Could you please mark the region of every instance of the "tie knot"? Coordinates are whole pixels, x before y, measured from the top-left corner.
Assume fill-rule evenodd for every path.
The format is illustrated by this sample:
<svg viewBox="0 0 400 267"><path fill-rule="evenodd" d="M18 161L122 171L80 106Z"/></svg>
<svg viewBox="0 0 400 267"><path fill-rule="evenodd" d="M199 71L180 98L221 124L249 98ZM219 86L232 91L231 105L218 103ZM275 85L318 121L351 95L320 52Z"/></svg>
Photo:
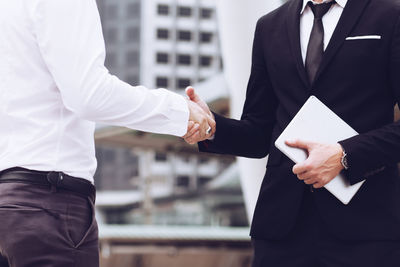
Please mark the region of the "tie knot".
<svg viewBox="0 0 400 267"><path fill-rule="evenodd" d="M307 3L311 8L315 19L322 19L323 16L327 13L330 8L335 2L336 1L332 1L319 4L313 4L311 1Z"/></svg>

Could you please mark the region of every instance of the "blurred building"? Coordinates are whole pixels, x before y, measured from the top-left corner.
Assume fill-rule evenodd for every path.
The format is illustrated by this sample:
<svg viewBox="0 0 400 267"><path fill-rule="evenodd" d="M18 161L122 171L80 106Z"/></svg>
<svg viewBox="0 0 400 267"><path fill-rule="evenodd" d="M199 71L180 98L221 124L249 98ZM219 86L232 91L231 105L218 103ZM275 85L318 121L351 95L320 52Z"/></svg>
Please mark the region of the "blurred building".
<svg viewBox="0 0 400 267"><path fill-rule="evenodd" d="M184 89L188 86L205 80L221 71L221 56L216 15L216 0L98 0L107 48L107 57L106 64L112 73L116 73L121 78L133 85L140 83L150 88L166 88L174 90Z"/></svg>
<svg viewBox="0 0 400 267"><path fill-rule="evenodd" d="M97 188L99 192L97 202L99 221L106 224L206 225L221 226L247 226L248 222L245 211L239 179L234 157L228 156L212 156L200 155L195 147L191 147L178 138L143 133L116 127L101 127L96 132L96 144L98 168L95 178ZM166 88L182 94L184 88L194 84L205 100L222 114L228 113L228 89L222 74L221 52L219 42L215 0L97 0L102 21L107 53L106 65L113 74L133 85L142 84L150 88Z"/></svg>
<svg viewBox="0 0 400 267"><path fill-rule="evenodd" d="M113 133L109 134L114 128L105 128L97 132L97 155L99 166L95 178L98 193L97 206L100 223L111 224L181 225L236 226L247 226L248 222L245 210L237 167L232 156L224 156L199 154L194 147L190 147L181 140L171 137L163 137L156 135L144 135L129 131L117 134Z"/></svg>
<svg viewBox="0 0 400 267"><path fill-rule="evenodd" d="M189 146L178 138L143 133L115 127L99 126L96 133L98 168L95 179L98 190L97 206L100 229L102 266L141 266L145 267L168 266L250 267L252 252L248 224L242 189L255 196L258 190L249 189L246 185L255 183L254 177L246 177L241 184L239 168L253 176L255 167L247 165L238 167L234 157L228 156L198 154L196 147ZM164 87L182 94L186 86L193 85L214 111L225 115L229 114L229 96L237 99L237 91L245 89L244 80L248 78L247 70L252 36L254 27L249 21L254 20L281 0L266 1L258 0L254 2L220 0L97 0L100 10L107 50L106 64L112 73L133 85L142 84L150 88ZM222 58L219 28L224 42L224 61L230 70L234 65L240 72L222 74ZM241 38L228 39L225 33L236 33ZM220 9L219 24L216 15L217 1ZM236 101L232 101L233 112L239 107ZM259 170L265 171L265 165ZM239 80L231 79L237 76Z"/></svg>
<svg viewBox="0 0 400 267"><path fill-rule="evenodd" d="M101 267L125 266L146 267L185 267L189 266L194 267L250 267L252 259L252 248L247 228L230 228L222 227L218 228L200 227L174 227L170 226L166 227L142 226L109 226L103 225L100 228L101 246Z"/></svg>
<svg viewBox="0 0 400 267"><path fill-rule="evenodd" d="M142 0L97 0L103 27L103 32L106 43L107 56L106 59L106 65L113 74L117 74L119 78L133 85L140 83L140 56L142 47L141 40L142 12L141 12Z"/></svg>

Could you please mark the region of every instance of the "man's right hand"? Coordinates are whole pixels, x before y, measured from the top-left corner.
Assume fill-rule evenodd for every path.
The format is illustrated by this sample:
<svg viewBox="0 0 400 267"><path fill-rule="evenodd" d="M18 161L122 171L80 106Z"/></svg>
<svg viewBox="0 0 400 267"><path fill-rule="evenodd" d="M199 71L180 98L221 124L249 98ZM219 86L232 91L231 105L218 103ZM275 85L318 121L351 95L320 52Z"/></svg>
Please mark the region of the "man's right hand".
<svg viewBox="0 0 400 267"><path fill-rule="evenodd" d="M196 123L189 123L189 127L188 132L184 137L185 141L190 144L194 144L203 141L212 137L215 133L216 129L216 125L214 116L210 110L207 104L197 95L193 87L186 88L186 93L189 98L190 102L194 103L207 115L208 123L207 128L204 133L203 129ZM211 128L211 130L207 135L208 128ZM201 134L206 133L206 136Z"/></svg>
<svg viewBox="0 0 400 267"><path fill-rule="evenodd" d="M188 130L187 134L183 137L188 144L193 144L210 138L213 133L209 131L209 129L215 127L215 123L214 118L207 113L196 103L189 99L187 100L190 113L189 121Z"/></svg>

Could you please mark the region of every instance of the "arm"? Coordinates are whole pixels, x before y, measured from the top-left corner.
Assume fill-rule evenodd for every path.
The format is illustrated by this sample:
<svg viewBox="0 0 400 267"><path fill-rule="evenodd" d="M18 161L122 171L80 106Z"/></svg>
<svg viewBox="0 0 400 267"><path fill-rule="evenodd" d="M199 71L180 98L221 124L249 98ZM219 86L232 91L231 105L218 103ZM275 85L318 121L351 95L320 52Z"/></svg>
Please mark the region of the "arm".
<svg viewBox="0 0 400 267"><path fill-rule="evenodd" d="M214 139L199 143L199 151L223 154L229 154L246 157L255 158L260 158L264 157L268 154L271 141L272 130L275 123L275 115L278 103L269 78L263 51L263 44L260 23L257 24L253 46L252 65L251 74L248 85L245 103L241 120L237 120L225 118L219 115L215 114L216 128Z"/></svg>
<svg viewBox="0 0 400 267"><path fill-rule="evenodd" d="M141 86L134 87L109 74L108 70L104 67L105 49L100 20L95 0L37 0L32 16L34 30L39 48L43 58L53 78L61 96L64 106L84 119L93 121L102 122L113 125L124 126L138 130L182 136L186 133L189 117L188 104L184 98L164 89L150 90Z"/></svg>
<svg viewBox="0 0 400 267"><path fill-rule="evenodd" d="M400 122L396 122L377 129L339 142L347 153L347 159L350 167L347 171L347 175L351 183L354 184L384 169L388 165L394 165L400 161ZM395 98L394 102L400 103L400 28L400 19L396 26L391 48L390 57L390 78L393 94Z"/></svg>
<svg viewBox="0 0 400 267"><path fill-rule="evenodd" d="M293 147L301 148L308 151L309 157L305 162L297 164L293 167L293 172L302 180L307 184L312 184L314 187L319 188L325 185L338 175L343 169L341 162L341 158L344 150L347 155L347 160L349 167L345 172L350 184L355 184L384 170L386 166L395 166L400 160L400 122L396 122L387 125L381 128L340 141L339 144L319 144L300 140L288 141L287 144ZM400 100L400 63L400 24L397 23L391 47L390 58L390 79L394 97L393 105Z"/></svg>

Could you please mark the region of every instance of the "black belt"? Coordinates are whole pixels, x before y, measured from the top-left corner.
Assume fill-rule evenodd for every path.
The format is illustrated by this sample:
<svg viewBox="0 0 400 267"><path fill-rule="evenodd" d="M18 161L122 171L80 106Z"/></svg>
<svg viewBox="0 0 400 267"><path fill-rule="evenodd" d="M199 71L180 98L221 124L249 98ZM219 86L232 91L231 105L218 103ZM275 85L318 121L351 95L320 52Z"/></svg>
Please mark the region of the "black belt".
<svg viewBox="0 0 400 267"><path fill-rule="evenodd" d="M65 174L61 172L50 172L36 171L18 167L5 170L0 173L0 183L12 183L16 182L32 184L37 185L48 186L54 193L58 190L65 190L80 194L81 195L92 198L93 202L95 199L95 194L96 190L93 184L85 179L73 177Z"/></svg>

